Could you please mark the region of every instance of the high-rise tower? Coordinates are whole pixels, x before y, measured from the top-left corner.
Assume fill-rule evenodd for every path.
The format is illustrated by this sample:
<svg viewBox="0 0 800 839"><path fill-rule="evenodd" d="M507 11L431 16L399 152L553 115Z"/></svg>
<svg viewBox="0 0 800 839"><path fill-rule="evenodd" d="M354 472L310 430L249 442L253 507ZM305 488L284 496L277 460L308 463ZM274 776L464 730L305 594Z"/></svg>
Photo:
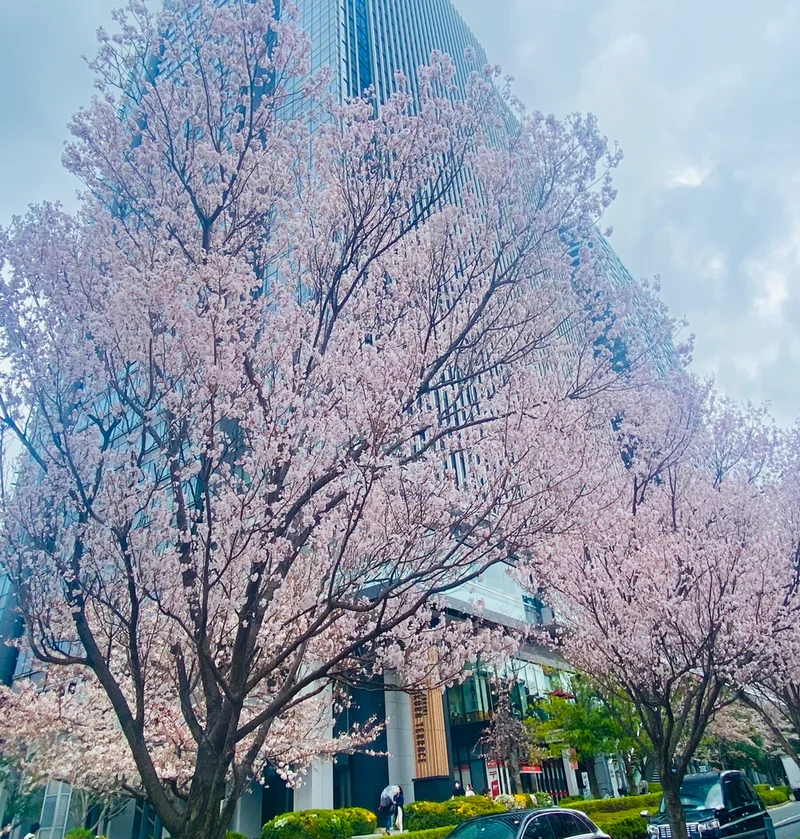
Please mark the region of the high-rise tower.
<svg viewBox="0 0 800 839"><path fill-rule="evenodd" d="M378 102L385 101L395 88L395 74L400 70L407 76L411 93L417 93L417 68L428 63L432 51L436 50L453 56L458 82L464 86L471 68L463 58L465 49L472 48L478 68L486 63L485 51L449 0L300 0L296 4L298 8L298 23L311 39L312 71L329 66L333 74L332 87L339 99L360 95L369 88L373 88Z"/></svg>

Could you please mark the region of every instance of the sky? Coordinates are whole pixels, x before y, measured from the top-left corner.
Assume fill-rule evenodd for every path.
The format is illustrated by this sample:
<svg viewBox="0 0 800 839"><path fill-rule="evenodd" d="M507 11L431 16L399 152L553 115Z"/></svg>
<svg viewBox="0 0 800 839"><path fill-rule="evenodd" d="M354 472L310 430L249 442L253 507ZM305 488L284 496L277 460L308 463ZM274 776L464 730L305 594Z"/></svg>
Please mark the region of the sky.
<svg viewBox="0 0 800 839"><path fill-rule="evenodd" d="M610 242L635 276L660 276L663 296L675 315L686 316L696 339L694 369L701 375L714 374L719 388L739 400L770 401L777 419L788 424L800 414L800 49L800 0L515 0L453 0L489 55L516 79L515 92L530 108L562 116L573 111L595 112L602 131L626 153L615 180L620 193L605 220L615 228ZM69 116L92 96L92 78L80 56L93 53L95 28L109 22L113 0L0 0L0 226L31 203L50 198L74 207L75 181L59 167Z"/></svg>

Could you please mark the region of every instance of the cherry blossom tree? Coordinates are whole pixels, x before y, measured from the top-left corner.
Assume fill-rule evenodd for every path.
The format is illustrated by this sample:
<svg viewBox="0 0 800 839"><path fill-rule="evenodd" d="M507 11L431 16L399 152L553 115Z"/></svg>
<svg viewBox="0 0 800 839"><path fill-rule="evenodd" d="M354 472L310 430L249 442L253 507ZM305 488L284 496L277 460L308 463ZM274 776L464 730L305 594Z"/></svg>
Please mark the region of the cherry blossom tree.
<svg viewBox="0 0 800 839"><path fill-rule="evenodd" d="M523 765L541 762L547 755L547 751L537 742L531 729L514 711L512 701L512 692L516 686L513 680L501 679L496 682L497 694L497 701L489 724L478 741L481 752L486 758L497 762L507 768L514 793L523 793L521 772Z"/></svg>
<svg viewBox="0 0 800 839"><path fill-rule="evenodd" d="M752 767L755 763L777 755L780 751L780 743L761 716L746 705L738 701L726 705L716 713L706 729L705 735L698 749L698 756L717 763L725 768L743 768Z"/></svg>
<svg viewBox="0 0 800 839"><path fill-rule="evenodd" d="M632 405L620 427L627 468L619 471L606 512L560 539L532 567L537 579L547 583L564 623L560 644L568 660L599 682L605 691L622 695L634 704L660 773L673 836L686 836L686 823L679 797L681 783L707 727L743 686L772 666L775 646L797 618L797 601L783 597L790 565L775 547L779 538L771 481L774 442L768 424L762 434L763 417L749 409L741 410L681 374L664 381L662 388L651 393L653 403Z"/></svg>
<svg viewBox="0 0 800 839"><path fill-rule="evenodd" d="M785 435L778 469L780 474L776 482L776 507L779 526L780 541L776 541L775 550L787 558L790 569L782 599L776 602L775 622L780 641L775 645L773 666L754 674L753 682L740 692L741 701L760 715L772 736L800 768L800 751L797 744L800 737L800 628L796 622L785 628L783 621L789 619L781 607L796 596L800 585L800 426L796 426Z"/></svg>
<svg viewBox="0 0 800 839"><path fill-rule="evenodd" d="M133 0L113 36L100 32L97 99L75 117L64 162L85 183L80 212L72 217L55 204L38 205L0 234L0 420L22 455L4 450L2 563L15 584L30 653L46 665L44 684L4 693L5 709L43 771L90 787L106 779L147 797L174 839L220 839L247 784L270 762L292 783L315 756L362 747L376 734L370 727L332 737L332 715L347 701L342 686L394 670L405 689L443 685L459 677L465 661L508 654L512 643L477 623L445 620L441 596L513 554L522 556L587 515L619 460L609 423L632 380L614 366L608 340L631 311L657 304L646 289L609 287L588 243L612 192L609 175L618 160L590 118L574 115L564 122L519 112L489 72L457 91L450 62L438 55L420 73L420 98L413 103L399 77L397 94L379 108L367 99L333 106L314 98L326 79L306 80L308 45L289 19L275 20L271 2L171 0L158 15ZM628 341L642 371L651 345L667 338L653 330Z"/></svg>

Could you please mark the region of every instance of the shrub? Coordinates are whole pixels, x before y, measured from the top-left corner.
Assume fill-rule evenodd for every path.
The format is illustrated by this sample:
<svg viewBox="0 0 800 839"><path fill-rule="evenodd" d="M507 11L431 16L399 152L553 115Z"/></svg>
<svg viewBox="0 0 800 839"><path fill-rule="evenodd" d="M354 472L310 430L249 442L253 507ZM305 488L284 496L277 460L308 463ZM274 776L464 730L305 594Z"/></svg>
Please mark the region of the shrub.
<svg viewBox="0 0 800 839"><path fill-rule="evenodd" d="M518 793L513 796L515 803L515 809L528 809L535 806L532 799L531 795L524 793Z"/></svg>
<svg viewBox="0 0 800 839"><path fill-rule="evenodd" d="M787 787L781 786L771 788L770 785L760 784L754 787L765 806L773 806L787 802L791 796L791 789Z"/></svg>
<svg viewBox="0 0 800 839"><path fill-rule="evenodd" d="M406 805L405 809L406 819L406 825L411 832L436 828L451 827L465 820L474 816L492 813L505 812L505 807L496 804L488 797L476 795L476 796L462 796L443 802L417 801Z"/></svg>
<svg viewBox="0 0 800 839"><path fill-rule="evenodd" d="M228 831L226 835L226 839L249 839L246 835L240 832L232 831Z"/></svg>
<svg viewBox="0 0 800 839"><path fill-rule="evenodd" d="M266 823L262 828L261 839L348 839L353 835L350 823L336 811L328 810L308 810L288 813L279 816Z"/></svg>
<svg viewBox="0 0 800 839"><path fill-rule="evenodd" d="M96 839L96 835L95 832L89 829L76 827L71 830L66 834L65 839Z"/></svg>
<svg viewBox="0 0 800 839"><path fill-rule="evenodd" d="M612 813L601 813L596 817L592 817L603 831L609 834L612 839L647 839L647 820L641 817L637 810Z"/></svg>
<svg viewBox="0 0 800 839"><path fill-rule="evenodd" d="M581 805L585 800L583 796L577 795L579 796L569 796L565 797L560 800L559 805L565 807L574 804Z"/></svg>
<svg viewBox="0 0 800 839"><path fill-rule="evenodd" d="M566 805L563 800L560 806L566 806L581 810L588 815L599 813L609 813L633 810L639 811L660 806L661 792L644 795L617 798L580 800Z"/></svg>
<svg viewBox="0 0 800 839"><path fill-rule="evenodd" d="M552 807L554 803L552 795L546 791L540 791L530 796L531 802L531 806L536 807Z"/></svg>
<svg viewBox="0 0 800 839"><path fill-rule="evenodd" d="M507 811L519 808L519 806L515 796L508 794L501 794L496 796L494 800L496 804L503 806Z"/></svg>
<svg viewBox="0 0 800 839"><path fill-rule="evenodd" d="M657 793L661 794L663 790L661 784L657 782L648 783L649 791L651 793Z"/></svg>
<svg viewBox="0 0 800 839"><path fill-rule="evenodd" d="M353 807L349 808L342 808L334 811L344 818L350 825L350 836L360 836L373 834L377 827L377 816L370 811L363 808Z"/></svg>

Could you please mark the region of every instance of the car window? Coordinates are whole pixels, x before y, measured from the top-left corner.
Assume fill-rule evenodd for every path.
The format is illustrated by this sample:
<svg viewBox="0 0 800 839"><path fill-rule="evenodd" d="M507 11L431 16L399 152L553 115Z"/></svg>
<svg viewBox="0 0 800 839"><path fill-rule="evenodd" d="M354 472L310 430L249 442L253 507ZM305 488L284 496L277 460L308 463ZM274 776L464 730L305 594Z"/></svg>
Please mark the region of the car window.
<svg viewBox="0 0 800 839"><path fill-rule="evenodd" d="M751 809L757 804L759 800L754 790L752 790L745 777L741 776L734 776L728 779L731 789L732 795L740 802L737 806L745 806Z"/></svg>
<svg viewBox="0 0 800 839"><path fill-rule="evenodd" d="M751 803L749 793L741 778L737 776L733 776L725 779L725 795L728 807L734 809L745 807Z"/></svg>
<svg viewBox="0 0 800 839"><path fill-rule="evenodd" d="M510 814L487 818L482 818L465 822L456 827L449 835L448 839L516 839L517 833L522 820L521 817Z"/></svg>
<svg viewBox="0 0 800 839"><path fill-rule="evenodd" d="M765 809L763 802L751 783L747 778L742 778L746 790L750 798L755 804L759 810Z"/></svg>
<svg viewBox="0 0 800 839"><path fill-rule="evenodd" d="M545 815L535 817L528 822L523 834L523 839L555 839L552 829L550 821Z"/></svg>
<svg viewBox="0 0 800 839"><path fill-rule="evenodd" d="M735 809L743 806L739 792L731 780L726 780L724 784L725 796L725 803L728 808Z"/></svg>
<svg viewBox="0 0 800 839"><path fill-rule="evenodd" d="M587 826L577 817L571 814L565 813L555 813L546 815L552 827L555 839L567 839L571 837L591 832Z"/></svg>
<svg viewBox="0 0 800 839"><path fill-rule="evenodd" d="M597 827L585 814L581 813L574 813L575 817L579 820L584 827L584 833L597 833L600 831Z"/></svg>
<svg viewBox="0 0 800 839"><path fill-rule="evenodd" d="M706 776L695 777L689 776L685 780L681 788L680 797L684 809L688 811L700 809L714 809L723 805L722 788L719 776L710 777ZM662 797L661 812L666 812L666 805Z"/></svg>

